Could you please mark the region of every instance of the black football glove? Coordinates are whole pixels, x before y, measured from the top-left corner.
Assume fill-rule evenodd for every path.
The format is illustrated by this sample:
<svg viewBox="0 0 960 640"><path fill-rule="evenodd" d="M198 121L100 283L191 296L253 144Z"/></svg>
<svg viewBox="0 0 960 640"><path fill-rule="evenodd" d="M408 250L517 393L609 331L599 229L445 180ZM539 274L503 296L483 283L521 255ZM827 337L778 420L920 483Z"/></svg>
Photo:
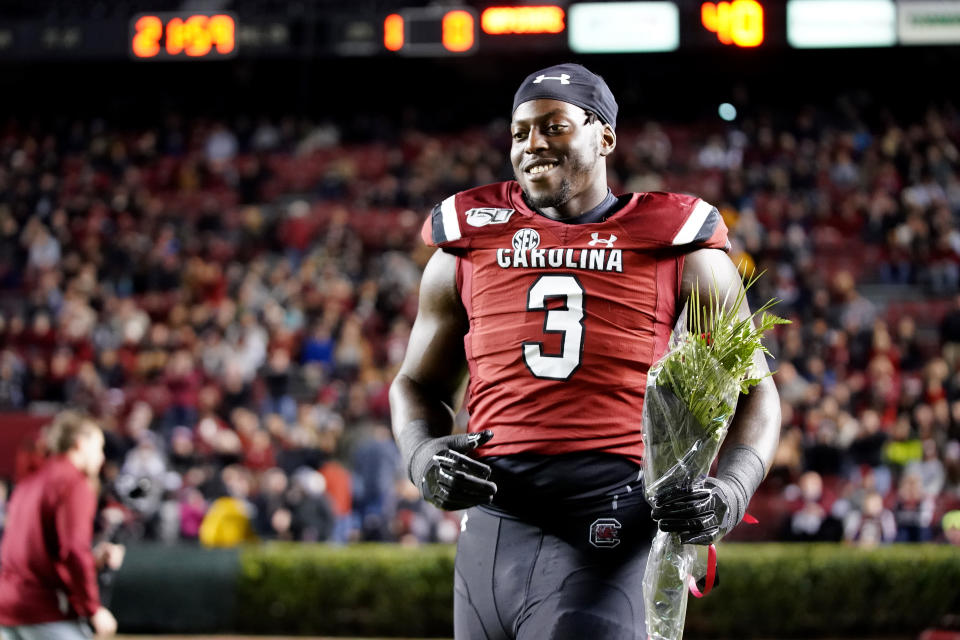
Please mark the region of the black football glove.
<svg viewBox="0 0 960 640"><path fill-rule="evenodd" d="M409 468L411 478L418 487L424 499L442 509L453 511L491 502L498 488L489 479L492 471L488 465L471 458L463 453L478 448L493 437L493 432L488 430L479 433L461 434L429 439L418 446L411 456Z"/></svg>
<svg viewBox="0 0 960 640"><path fill-rule="evenodd" d="M652 518L657 521L661 531L679 534L680 541L685 544L709 545L724 537L741 519L736 514L736 498L728 482L720 478L708 477L694 485L693 489L672 488L655 497Z"/></svg>
<svg viewBox="0 0 960 640"><path fill-rule="evenodd" d="M723 453L718 460L717 477L708 477L695 483L692 488L680 487L668 487L653 498L652 518L658 522L661 531L678 533L682 543L708 545L723 537L742 520L751 498L765 476L765 466L758 452L750 445L738 444Z"/></svg>

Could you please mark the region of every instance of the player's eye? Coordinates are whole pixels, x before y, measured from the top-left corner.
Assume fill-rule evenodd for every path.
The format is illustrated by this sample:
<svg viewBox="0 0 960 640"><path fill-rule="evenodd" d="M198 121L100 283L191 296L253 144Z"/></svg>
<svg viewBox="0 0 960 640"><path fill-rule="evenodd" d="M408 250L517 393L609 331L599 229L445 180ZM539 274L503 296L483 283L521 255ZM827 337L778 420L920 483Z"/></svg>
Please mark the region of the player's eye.
<svg viewBox="0 0 960 640"><path fill-rule="evenodd" d="M525 131L515 131L512 135L513 139L517 141L524 139L527 135Z"/></svg>
<svg viewBox="0 0 960 640"><path fill-rule="evenodd" d="M565 132L566 125L557 123L547 125L547 132L556 134Z"/></svg>

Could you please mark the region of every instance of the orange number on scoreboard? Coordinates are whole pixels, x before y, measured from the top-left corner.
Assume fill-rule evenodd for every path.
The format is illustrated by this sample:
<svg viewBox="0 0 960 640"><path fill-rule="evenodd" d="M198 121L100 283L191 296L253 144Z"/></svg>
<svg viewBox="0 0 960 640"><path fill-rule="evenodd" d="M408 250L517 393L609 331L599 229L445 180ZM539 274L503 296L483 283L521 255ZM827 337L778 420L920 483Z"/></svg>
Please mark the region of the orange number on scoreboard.
<svg viewBox="0 0 960 640"><path fill-rule="evenodd" d="M764 13L763 6L756 0L735 0L731 2L703 3L701 7L701 20L704 27L717 34L719 41L724 44L733 44L740 47L755 47L761 45L764 39Z"/></svg>
<svg viewBox="0 0 960 640"><path fill-rule="evenodd" d="M167 23L166 30L165 47L168 54L175 55L182 53L184 49L185 29L183 20L179 18L173 18Z"/></svg>
<svg viewBox="0 0 960 640"><path fill-rule="evenodd" d="M209 19L208 30L218 52L222 54L231 53L235 47L235 24L233 18L227 15L214 15Z"/></svg>
<svg viewBox="0 0 960 640"><path fill-rule="evenodd" d="M468 11L455 10L446 13L442 20L442 41L445 48L450 51L457 52L467 51L473 47L474 41L474 18Z"/></svg>
<svg viewBox="0 0 960 640"><path fill-rule="evenodd" d="M188 18L184 24L184 50L187 55L193 57L198 57L206 55L211 51L212 45L210 33L207 28L208 17L200 15L195 15Z"/></svg>
<svg viewBox="0 0 960 640"><path fill-rule="evenodd" d="M398 51L403 47L404 41L404 18L398 14L389 14L384 21L384 36L383 40L385 48L391 51Z"/></svg>
<svg viewBox="0 0 960 640"><path fill-rule="evenodd" d="M154 57L160 52L160 41L163 31L163 25L160 19L155 16L144 16L137 20L135 24L135 34L132 40L132 49L135 56L143 58Z"/></svg>

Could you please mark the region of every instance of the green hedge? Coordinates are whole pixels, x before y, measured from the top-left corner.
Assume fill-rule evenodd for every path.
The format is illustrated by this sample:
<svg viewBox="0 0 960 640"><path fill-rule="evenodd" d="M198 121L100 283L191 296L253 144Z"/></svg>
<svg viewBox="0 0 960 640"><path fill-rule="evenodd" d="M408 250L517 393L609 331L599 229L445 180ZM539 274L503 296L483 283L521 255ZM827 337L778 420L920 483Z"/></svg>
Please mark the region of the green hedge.
<svg viewBox="0 0 960 640"><path fill-rule="evenodd" d="M806 638L821 636L914 633L935 623L944 613L960 611L960 552L951 547L927 545L900 545L866 551L835 545L727 544L720 547L721 586L703 600L690 600L686 637L751 637ZM247 549L243 554L239 594L241 629L248 632L345 635L451 636L453 549L441 546L415 549L373 546L335 548L288 545Z"/></svg>
<svg viewBox="0 0 960 640"><path fill-rule="evenodd" d="M389 545L358 545L345 547L293 544L275 544L243 548L240 552L169 548L129 549L126 566L119 572L113 604L124 632L177 633L218 632L342 636L451 637L454 548L446 546L404 547ZM721 585L704 600L690 600L686 638L784 638L914 636L948 613L960 613L960 551L953 547L930 545L895 545L867 551L836 545L770 544L725 544L719 550Z"/></svg>
<svg viewBox="0 0 960 640"><path fill-rule="evenodd" d="M960 550L954 547L930 545L897 545L868 550L835 545L729 544L719 548L720 586L705 598L693 602L688 609L688 637L756 637L805 638L829 636L847 636L912 635L937 623L944 614L960 612Z"/></svg>
<svg viewBox="0 0 960 640"><path fill-rule="evenodd" d="M346 547L287 544L247 548L241 557L241 577L239 585L238 629L246 633L382 636L452 636L452 589L454 550L451 546L434 545L413 549L390 545L358 545Z"/></svg>

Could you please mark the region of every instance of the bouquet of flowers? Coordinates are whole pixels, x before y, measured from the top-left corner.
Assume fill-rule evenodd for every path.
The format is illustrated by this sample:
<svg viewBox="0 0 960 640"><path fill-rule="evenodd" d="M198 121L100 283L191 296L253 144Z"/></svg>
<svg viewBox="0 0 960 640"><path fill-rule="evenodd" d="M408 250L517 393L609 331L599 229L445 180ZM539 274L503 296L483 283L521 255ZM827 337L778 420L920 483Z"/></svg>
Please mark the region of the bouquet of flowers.
<svg viewBox="0 0 960 640"><path fill-rule="evenodd" d="M748 317L740 318L740 310L748 289L757 281L758 275L746 280L731 305L727 294L722 298L715 283L708 304L703 306L695 287L673 331L668 352L649 372L642 418L645 447L644 464L645 495L652 504L667 490L690 490L696 481L706 476L725 436L736 408L738 396L760 382L754 371L754 354L757 349L768 353L761 340L765 332L786 321L767 312L777 302L772 299ZM689 578L697 558L697 546L680 544L679 535L660 531L656 534L649 553L644 580L644 593L648 638L652 640L680 640L684 626Z"/></svg>

